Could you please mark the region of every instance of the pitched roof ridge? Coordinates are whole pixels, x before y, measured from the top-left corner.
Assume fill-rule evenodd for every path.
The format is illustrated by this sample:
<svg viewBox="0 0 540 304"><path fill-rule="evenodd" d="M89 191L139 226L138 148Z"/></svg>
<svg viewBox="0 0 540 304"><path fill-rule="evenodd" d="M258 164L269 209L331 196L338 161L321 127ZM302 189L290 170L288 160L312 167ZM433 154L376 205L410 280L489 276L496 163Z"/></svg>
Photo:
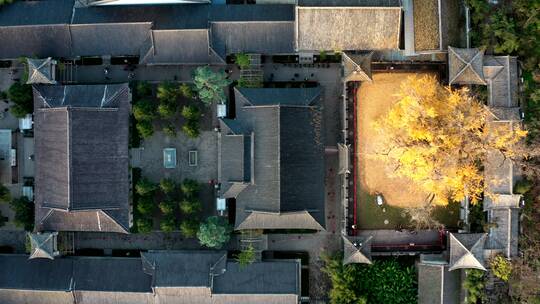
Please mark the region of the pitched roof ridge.
<svg viewBox="0 0 540 304"><path fill-rule="evenodd" d="M281 125L281 110L278 109L276 112L277 112L277 137L278 135L277 142L277 146L278 158L279 160L277 166L277 178L279 179L278 184L279 182L279 190L277 194L278 198L278 207L281 212L281 206L282 204L281 199L284 186L283 188L282 186L283 180L282 175L281 177L282 171L281 164L283 160L282 159L281 143L282 139L281 130L282 130Z"/></svg>
<svg viewBox="0 0 540 304"><path fill-rule="evenodd" d="M72 187L73 189L72 167L72 152L71 154L72 146L72 142L71 138L72 128L71 117L69 107L66 108L67 122L67 126L66 130L67 136L67 149L66 154L68 158L67 165L67 176L68 180L67 184L67 188L68 195L67 199L68 207L67 206L68 211L72 209L73 205L72 198L73 194ZM65 99L65 93L64 96Z"/></svg>
<svg viewBox="0 0 540 304"><path fill-rule="evenodd" d="M103 214L115 223L120 229L126 233L129 233L129 228L124 226L123 224L116 220L113 216L109 214L108 209L100 209L98 212Z"/></svg>

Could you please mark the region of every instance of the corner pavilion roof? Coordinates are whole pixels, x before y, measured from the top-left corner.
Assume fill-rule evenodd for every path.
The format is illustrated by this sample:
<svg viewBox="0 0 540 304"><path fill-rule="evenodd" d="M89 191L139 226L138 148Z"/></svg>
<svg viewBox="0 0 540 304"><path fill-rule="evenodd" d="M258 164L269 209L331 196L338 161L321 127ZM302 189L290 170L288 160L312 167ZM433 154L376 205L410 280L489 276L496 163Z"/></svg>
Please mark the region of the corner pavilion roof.
<svg viewBox="0 0 540 304"><path fill-rule="evenodd" d="M462 49L460 48L448 47L449 75L449 84L474 84L485 85L487 84L484 78L483 69L483 59L484 51L476 48Z"/></svg>

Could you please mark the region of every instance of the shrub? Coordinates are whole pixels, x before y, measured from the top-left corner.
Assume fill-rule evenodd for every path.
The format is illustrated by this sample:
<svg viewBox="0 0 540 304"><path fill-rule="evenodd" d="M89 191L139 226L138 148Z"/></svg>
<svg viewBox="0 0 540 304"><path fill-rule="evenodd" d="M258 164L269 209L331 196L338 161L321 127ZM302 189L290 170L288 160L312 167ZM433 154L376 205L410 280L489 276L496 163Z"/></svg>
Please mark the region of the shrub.
<svg viewBox="0 0 540 304"><path fill-rule="evenodd" d="M162 103L157 107L157 111L161 118L166 119L173 117L176 113L176 104L172 104Z"/></svg>
<svg viewBox="0 0 540 304"><path fill-rule="evenodd" d="M159 208L163 214L167 215L172 214L174 213L174 209L175 203L171 201L164 201L159 204Z"/></svg>
<svg viewBox="0 0 540 304"><path fill-rule="evenodd" d="M485 285L485 279L484 272L481 270L473 269L469 269L465 271L466 277L463 283L463 287L468 293L464 303L470 304L474 304L485 301L486 297L485 290L484 291Z"/></svg>
<svg viewBox="0 0 540 304"><path fill-rule="evenodd" d="M187 84L184 83L180 85L179 90L180 94L185 97L189 99L193 98L193 90L191 86Z"/></svg>
<svg viewBox="0 0 540 304"><path fill-rule="evenodd" d="M162 103L176 103L176 100L180 93L179 89L172 83L168 82L163 82L158 85L157 90L156 96L160 101Z"/></svg>
<svg viewBox="0 0 540 304"><path fill-rule="evenodd" d="M157 186L146 178L145 179L144 177L139 180L135 186L136 193L142 196L151 195L157 188Z"/></svg>
<svg viewBox="0 0 540 304"><path fill-rule="evenodd" d="M161 179L159 186L162 191L166 194L172 193L176 188L176 184L173 179L168 178L165 178Z"/></svg>
<svg viewBox="0 0 540 304"><path fill-rule="evenodd" d="M32 87L29 85L16 82L8 89L7 95L9 100L15 104L11 106L10 110L13 115L18 118L22 118L27 114L33 113L33 104Z"/></svg>
<svg viewBox="0 0 540 304"><path fill-rule="evenodd" d="M201 112L198 107L197 107L193 105L188 105L190 106L184 106L182 109L181 115L187 120L199 120L201 116Z"/></svg>
<svg viewBox="0 0 540 304"><path fill-rule="evenodd" d="M175 124L169 123L163 129L164 134L170 137L176 137L176 129L174 125Z"/></svg>
<svg viewBox="0 0 540 304"><path fill-rule="evenodd" d="M494 275L498 278L507 283L509 279L512 271L512 264L506 259L501 255L498 255L491 259L490 264L491 270Z"/></svg>
<svg viewBox="0 0 540 304"><path fill-rule="evenodd" d="M200 185L196 180L190 179L184 179L184 180L180 186L180 188L185 197L193 197L197 195L198 195L201 186Z"/></svg>
<svg viewBox="0 0 540 304"><path fill-rule="evenodd" d="M185 238L193 238L197 236L197 231L198 233L200 222L194 219L185 219L180 225L180 229Z"/></svg>
<svg viewBox="0 0 540 304"><path fill-rule="evenodd" d="M150 121L156 117L156 109L154 103L151 101L147 99L141 99L135 103L133 107L133 114L136 120L140 121L144 121L145 120Z"/></svg>
<svg viewBox="0 0 540 304"><path fill-rule="evenodd" d="M214 216L207 218L206 222L202 223L197 234L197 236L201 245L212 248L220 249L223 245L229 241L232 228L221 218Z"/></svg>
<svg viewBox="0 0 540 304"><path fill-rule="evenodd" d="M226 98L224 89L232 82L228 80L224 71L215 72L211 70L207 65L202 67L198 67L195 71L193 80L198 94L199 99L206 104L210 104L214 102L223 102Z"/></svg>
<svg viewBox="0 0 540 304"><path fill-rule="evenodd" d="M0 202L9 202L11 199L11 195L9 190L5 185L1 184L0 185Z"/></svg>
<svg viewBox="0 0 540 304"><path fill-rule="evenodd" d="M152 219L144 218L140 218L136 220L136 224L137 230L139 233L148 233L152 231L153 227L153 223Z"/></svg>
<svg viewBox="0 0 540 304"><path fill-rule="evenodd" d="M249 56L247 54L243 53L239 53L235 55L235 60L236 64L241 68L239 69L244 69L249 68L250 64Z"/></svg>
<svg viewBox="0 0 540 304"><path fill-rule="evenodd" d="M180 204L180 210L181 210L183 214L188 215L195 213L202 210L202 203L197 199L192 199L194 198L187 200L183 200Z"/></svg>
<svg viewBox="0 0 540 304"><path fill-rule="evenodd" d="M152 215L155 210L155 204L152 198L150 197L141 197L138 201L137 205L137 209L140 214L145 217L149 217L152 216Z"/></svg>
<svg viewBox="0 0 540 304"><path fill-rule="evenodd" d="M417 303L416 273L413 267L401 265L397 260L375 260L372 265L362 264L353 264L343 265L343 256L340 254L330 257L324 257L325 264L323 270L329 277L332 284L332 287L329 294L330 298L330 303L337 304L380 303L391 304Z"/></svg>
<svg viewBox="0 0 540 304"><path fill-rule="evenodd" d="M326 61L328 56L327 55L326 51L325 50L321 50L319 54L319 60L320 62L324 62Z"/></svg>
<svg viewBox="0 0 540 304"><path fill-rule="evenodd" d="M192 138L196 138L199 136L200 132L199 127L199 121L189 120L182 126L182 130L188 137Z"/></svg>
<svg viewBox="0 0 540 304"><path fill-rule="evenodd" d="M140 81L142 82L138 82L136 86L136 92L139 97L148 97L152 96L152 87L149 83L145 81Z"/></svg>
<svg viewBox="0 0 540 304"><path fill-rule="evenodd" d="M34 226L34 203L29 200L26 196L21 196L23 197L12 199L10 205L11 209L15 212L14 222L16 226L24 228L27 231L32 231Z"/></svg>
<svg viewBox="0 0 540 304"><path fill-rule="evenodd" d="M243 268L248 265L253 263L255 260L255 252L254 247L250 244L248 247L243 250L238 254L237 254L235 258L236 260L239 264L241 268Z"/></svg>
<svg viewBox="0 0 540 304"><path fill-rule="evenodd" d="M528 192L532 189L533 185L534 184L530 181L525 179L517 182L514 187L514 193L519 194L524 194Z"/></svg>
<svg viewBox="0 0 540 304"><path fill-rule="evenodd" d="M147 120L141 120L143 121L138 121L136 124L136 128L138 132L142 138L147 138L153 135L154 131L153 125L151 121Z"/></svg>
<svg viewBox="0 0 540 304"><path fill-rule="evenodd" d="M175 219L173 215L167 215L160 223L160 227L162 231L167 232L171 232L175 230L176 228L176 223Z"/></svg>

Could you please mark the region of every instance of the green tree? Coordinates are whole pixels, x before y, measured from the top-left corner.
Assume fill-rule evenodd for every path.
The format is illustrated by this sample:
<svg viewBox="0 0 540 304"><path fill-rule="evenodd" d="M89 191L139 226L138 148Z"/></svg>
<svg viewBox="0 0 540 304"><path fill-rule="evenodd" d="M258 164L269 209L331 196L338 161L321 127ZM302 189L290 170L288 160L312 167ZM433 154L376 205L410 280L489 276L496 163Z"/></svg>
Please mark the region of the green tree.
<svg viewBox="0 0 540 304"><path fill-rule="evenodd" d="M190 199L183 200L180 204L180 210L181 210L183 214L188 215L198 212L202 210L202 204L200 200L194 198L190 198Z"/></svg>
<svg viewBox="0 0 540 304"><path fill-rule="evenodd" d="M201 116L201 112L199 108L198 107L193 105L188 105L190 106L185 106L182 108L181 115L187 120L199 120Z"/></svg>
<svg viewBox="0 0 540 304"><path fill-rule="evenodd" d="M193 90L191 86L185 83L182 83L179 88L180 94L186 98L191 99L193 98Z"/></svg>
<svg viewBox="0 0 540 304"><path fill-rule="evenodd" d="M16 226L22 227L27 231L32 231L34 226L34 203L29 200L26 196L22 196L19 198L15 198L11 200L10 205L11 209L15 212L14 222Z"/></svg>
<svg viewBox="0 0 540 304"><path fill-rule="evenodd" d="M198 137L200 133L200 129L199 122L194 120L189 120L182 126L182 130L188 137L192 138L196 138Z"/></svg>
<svg viewBox="0 0 540 304"><path fill-rule="evenodd" d="M9 202L11 199L11 195L9 190L5 185L1 184L0 185L0 202Z"/></svg>
<svg viewBox="0 0 540 304"><path fill-rule="evenodd" d="M175 213L174 212L175 203L171 201L164 201L159 204L159 208L163 214L167 215Z"/></svg>
<svg viewBox="0 0 540 304"><path fill-rule="evenodd" d="M224 89L231 83L226 77L225 71L214 72L207 66L203 67L198 67L195 71L194 78L194 82L197 93L199 98L202 102L206 104L210 104L214 102L223 102L226 98Z"/></svg>
<svg viewBox="0 0 540 304"><path fill-rule="evenodd" d="M376 303L401 304L416 303L417 299L416 274L413 266L405 266L393 259L389 260L380 260L374 261L372 265L362 264L353 264L343 265L341 254L330 257L325 255L324 260L325 264L323 270L330 278L332 285L329 296L332 304L339 304Z"/></svg>
<svg viewBox="0 0 540 304"><path fill-rule="evenodd" d="M525 179L518 181L514 186L514 193L519 194L524 194L530 191L534 185L533 184L532 182L526 179Z"/></svg>
<svg viewBox="0 0 540 304"><path fill-rule="evenodd" d="M177 104L171 103L163 103L159 105L158 104L157 111L161 118L166 119L171 118L175 115L177 110L176 105Z"/></svg>
<svg viewBox="0 0 540 304"><path fill-rule="evenodd" d="M511 262L506 259L501 255L496 256L490 260L490 267L493 274L500 279L505 282L509 282L508 281L512 272L512 266Z"/></svg>
<svg viewBox="0 0 540 304"><path fill-rule="evenodd" d="M138 82L136 86L136 92L139 98L140 97L148 97L152 96L152 87L149 83L145 81L140 81L142 82Z"/></svg>
<svg viewBox="0 0 540 304"><path fill-rule="evenodd" d="M14 103L11 107L10 110L13 115L18 118L22 118L27 114L33 113L33 104L32 87L26 84L22 84L16 81L8 90L7 94L9 100Z"/></svg>
<svg viewBox="0 0 540 304"><path fill-rule="evenodd" d="M197 236L197 233L199 229L200 224L198 220L191 218L189 219L185 219L180 225L180 230L184 237L189 238L193 238Z"/></svg>
<svg viewBox="0 0 540 304"><path fill-rule="evenodd" d="M140 218L136 220L136 224L137 230L139 233L148 233L152 231L153 229L153 223L152 219L146 218Z"/></svg>
<svg viewBox="0 0 540 304"><path fill-rule="evenodd" d="M141 120L136 123L136 128L142 138L147 138L153 135L154 131L153 125L151 121L147 120Z"/></svg>
<svg viewBox="0 0 540 304"><path fill-rule="evenodd" d="M161 190L162 191L166 194L169 194L175 191L177 186L173 179L168 178L164 178L162 179L161 180L159 186Z"/></svg>
<svg viewBox="0 0 540 304"><path fill-rule="evenodd" d="M171 214L169 215L167 215L160 223L160 227L162 231L167 232L171 232L175 230L176 228L176 221L173 215Z"/></svg>
<svg viewBox="0 0 540 304"><path fill-rule="evenodd" d="M207 247L219 249L226 243L229 241L232 228L223 219L216 216L211 217L207 218L206 222L202 223L197 234L198 239L201 244Z"/></svg>
<svg viewBox="0 0 540 304"><path fill-rule="evenodd" d="M200 183L195 180L191 179L184 179L181 185L180 184L180 188L185 197L193 197L197 196L199 192L201 187Z"/></svg>
<svg viewBox="0 0 540 304"><path fill-rule="evenodd" d="M466 277L463 283L463 287L467 292L467 296L464 303L471 304L477 304L478 302L482 302L486 300L485 285L485 273L481 270L473 269L469 269L465 271Z"/></svg>
<svg viewBox="0 0 540 304"><path fill-rule="evenodd" d="M235 60L236 64L241 68L239 69L244 69L249 68L250 64L250 60L248 55L244 53L239 53L235 55Z"/></svg>
<svg viewBox="0 0 540 304"><path fill-rule="evenodd" d="M238 254L234 257L239 264L241 268L243 268L251 264L255 261L255 251L254 247L250 244L243 250Z"/></svg>
<svg viewBox="0 0 540 304"><path fill-rule="evenodd" d="M0 6L10 4L14 2L16 0L0 0Z"/></svg>
<svg viewBox="0 0 540 304"><path fill-rule="evenodd" d="M173 104L176 103L176 100L180 93L179 88L178 90L177 86L172 83L168 82L163 82L158 85L157 89L157 93L156 95L160 102L161 103Z"/></svg>
<svg viewBox="0 0 540 304"><path fill-rule="evenodd" d="M520 46L519 41L519 37L517 32L516 25L515 21L510 17L506 15L503 11L499 10L490 17L490 21L488 25L483 29L490 32L488 33L495 39L494 52L503 54L502 53L506 54L511 53L517 52Z"/></svg>
<svg viewBox="0 0 540 304"><path fill-rule="evenodd" d="M164 134L170 137L176 137L177 134L176 131L175 125L171 123L170 123L166 125L163 129Z"/></svg>
<svg viewBox="0 0 540 304"><path fill-rule="evenodd" d="M133 107L133 114L136 120L140 121L144 121L145 120L149 121L153 120L156 116L156 109L155 105L151 100L147 99L141 99L135 103Z"/></svg>
<svg viewBox="0 0 540 304"><path fill-rule="evenodd" d="M153 197L149 197L145 196L140 198L137 203L137 209L139 213L143 216L147 217L151 217L154 211L156 206L152 198Z"/></svg>
<svg viewBox="0 0 540 304"><path fill-rule="evenodd" d="M136 189L137 194L142 195L140 196L152 195L155 190L157 190L157 185L153 183L143 176L137 183L135 186L135 191Z"/></svg>

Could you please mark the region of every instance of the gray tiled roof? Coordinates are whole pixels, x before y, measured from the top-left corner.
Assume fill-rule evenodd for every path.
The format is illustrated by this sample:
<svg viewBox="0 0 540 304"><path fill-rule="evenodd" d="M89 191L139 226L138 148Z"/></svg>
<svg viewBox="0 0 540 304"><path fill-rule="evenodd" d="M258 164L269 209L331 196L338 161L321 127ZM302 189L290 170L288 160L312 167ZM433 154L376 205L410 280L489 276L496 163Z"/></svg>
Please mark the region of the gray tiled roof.
<svg viewBox="0 0 540 304"><path fill-rule="evenodd" d="M146 272L154 276L153 286L158 287L211 287L211 269L221 260L226 259L226 251L151 251L142 254L143 264Z"/></svg>
<svg viewBox="0 0 540 304"><path fill-rule="evenodd" d="M98 85L92 86L79 85L75 86L38 86L34 87L36 150L36 225L41 228L81 231L108 231L101 228L126 231L128 226L128 138L129 92L127 85ZM118 224L116 229L106 224L110 222ZM57 208L65 211L50 210L46 208Z"/></svg>
<svg viewBox="0 0 540 304"><path fill-rule="evenodd" d="M76 24L109 23L154 22L154 29L208 29L208 22L221 21L294 21L294 5L272 5L272 7L255 5L151 5L143 6L120 6L80 8L75 10L73 21Z"/></svg>
<svg viewBox="0 0 540 304"><path fill-rule="evenodd" d="M0 27L0 41L4 41L0 45L0 58L16 59L23 56L28 57L36 57L40 58L53 57L67 57L71 55L71 36L69 30L69 26L64 24L59 25L17 26Z"/></svg>
<svg viewBox="0 0 540 304"><path fill-rule="evenodd" d="M371 65L373 52L343 52L342 58L342 62L344 69L344 73L345 81L372 81Z"/></svg>
<svg viewBox="0 0 540 304"><path fill-rule="evenodd" d="M518 83L517 58L510 56L484 56L484 72L486 80L488 84L488 105L492 107L515 107L519 106L518 99Z"/></svg>
<svg viewBox="0 0 540 304"><path fill-rule="evenodd" d="M371 236L366 238L358 237L342 236L344 248L344 252L343 263L344 265L352 263L360 263L371 264Z"/></svg>
<svg viewBox="0 0 540 304"><path fill-rule="evenodd" d="M487 234L483 233L450 233L449 240L450 254L449 270L464 269L474 268L486 271L484 264L484 253L483 251L486 240Z"/></svg>
<svg viewBox="0 0 540 304"><path fill-rule="evenodd" d="M282 294L289 294L293 295L299 293L299 282L298 278L300 269L299 263L295 261L274 261L270 262L255 262L244 268L235 262L227 262L226 269L224 273L215 277L213 285L213 294L243 294L247 295L252 294L273 294L277 295Z"/></svg>
<svg viewBox="0 0 540 304"><path fill-rule="evenodd" d="M211 22L233 22L234 24L220 32L220 37L226 40L226 36L246 30L245 26L236 22L270 23L277 22L276 26L261 25L257 27L258 31L247 31L236 37L234 44L226 43L230 47L244 51L268 49L268 51L292 50L294 13L294 5L274 5L270 6L248 5L175 5L84 7L73 8L73 1L52 0L50 1L27 1L22 4L16 3L0 10L0 40L12 42L0 44L0 58L37 57L65 57L109 55L114 56L147 54L152 29L156 30L152 57L147 59L149 63L211 63L223 60L209 51L209 37L198 32L182 33L177 31L163 32L158 30L208 30ZM279 40L272 40L268 34L275 34L277 29L282 34ZM291 39L282 39L286 31ZM248 39L250 32L252 39Z"/></svg>
<svg viewBox="0 0 540 304"><path fill-rule="evenodd" d="M209 46L208 29L195 29L193 30L153 30L151 40L152 44L152 48L144 51L141 55L141 62L151 64L183 63L196 64L208 63L211 60Z"/></svg>
<svg viewBox="0 0 540 304"><path fill-rule="evenodd" d="M305 6L358 6L379 7L400 7L401 5L400 0L297 0L298 5Z"/></svg>
<svg viewBox="0 0 540 304"><path fill-rule="evenodd" d="M27 236L30 240L31 251L29 259L38 258L42 258L53 259L56 254L57 250L57 232L53 232L51 233L28 233Z"/></svg>
<svg viewBox="0 0 540 304"><path fill-rule="evenodd" d="M70 22L74 0L47 0L45 1L16 1L12 4L3 6L0 10L0 26L36 25L41 24L66 24Z"/></svg>
<svg viewBox="0 0 540 304"><path fill-rule="evenodd" d="M401 11L401 7L297 7L296 44L296 49L300 51L337 50L387 50L399 48Z"/></svg>
<svg viewBox="0 0 540 304"><path fill-rule="evenodd" d="M0 274L0 289L42 290L55 291L68 291L72 290L91 291L151 292L150 283L151 277L143 272L140 259L134 258L92 257L66 257L53 260L43 259L35 259L29 260L27 255L0 255L0 264L3 270Z"/></svg>
<svg viewBox="0 0 540 304"><path fill-rule="evenodd" d="M54 62L50 57L45 59L37 59L27 58L28 77L27 84L56 84L54 77Z"/></svg>
<svg viewBox="0 0 540 304"><path fill-rule="evenodd" d="M212 42L212 47L223 59L229 54L244 52L247 53L273 54L284 53L294 53L294 22L290 21L257 21L255 22L215 22L211 23Z"/></svg>
<svg viewBox="0 0 540 304"><path fill-rule="evenodd" d="M144 23L110 24L85 24L70 25L70 29L72 40L72 53L81 56L93 56L106 54L111 56L132 55L138 55L142 44L149 37L152 24L149 22Z"/></svg>
<svg viewBox="0 0 540 304"><path fill-rule="evenodd" d="M492 209L488 210L488 220L497 224L495 227L490 227L489 236L486 247L490 249L497 249L502 250L503 254L508 258L516 257L518 253L519 225L519 209L511 208L500 209Z"/></svg>
<svg viewBox="0 0 540 304"><path fill-rule="evenodd" d="M181 303L220 304L263 303L267 304L298 303L300 291L300 261L287 260L256 262L243 268L236 262L226 260L226 251L152 251L142 254L141 258L93 257L66 257L53 260L29 260L27 255L0 255L0 266L3 270L0 274L0 296L2 304L68 304L78 303L93 304L177 304Z"/></svg>
<svg viewBox="0 0 540 304"><path fill-rule="evenodd" d="M228 182L241 181L251 183L236 196L237 208L236 229L254 229L260 224L259 228L293 228L320 229L324 227L324 171L323 144L319 104L320 88L307 89L239 89L235 90L236 108L236 123L242 127L228 127L230 120L226 119L222 120L221 153L221 183L225 186ZM238 135L235 130L243 132Z"/></svg>
<svg viewBox="0 0 540 304"><path fill-rule="evenodd" d="M449 271L448 266L434 264L420 263L417 265L418 271L418 304L456 304L460 303L460 298L461 280L459 271Z"/></svg>
<svg viewBox="0 0 540 304"><path fill-rule="evenodd" d="M460 48L448 47L449 83L452 84L474 84L485 85L486 83L483 72L483 58L484 51L476 48L462 49Z"/></svg>

